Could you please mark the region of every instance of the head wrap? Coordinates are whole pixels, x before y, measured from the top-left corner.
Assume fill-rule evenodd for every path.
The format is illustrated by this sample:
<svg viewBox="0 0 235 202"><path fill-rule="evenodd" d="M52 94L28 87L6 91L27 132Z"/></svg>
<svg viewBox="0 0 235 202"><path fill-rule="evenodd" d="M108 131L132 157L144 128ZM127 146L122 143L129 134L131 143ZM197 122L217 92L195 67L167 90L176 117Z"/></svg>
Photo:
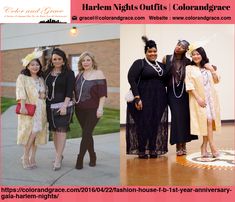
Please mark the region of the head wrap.
<svg viewBox="0 0 235 202"><path fill-rule="evenodd" d="M184 40L178 40L178 44L182 44L180 45L184 46L185 49L188 50L190 45L190 43L188 41Z"/></svg>

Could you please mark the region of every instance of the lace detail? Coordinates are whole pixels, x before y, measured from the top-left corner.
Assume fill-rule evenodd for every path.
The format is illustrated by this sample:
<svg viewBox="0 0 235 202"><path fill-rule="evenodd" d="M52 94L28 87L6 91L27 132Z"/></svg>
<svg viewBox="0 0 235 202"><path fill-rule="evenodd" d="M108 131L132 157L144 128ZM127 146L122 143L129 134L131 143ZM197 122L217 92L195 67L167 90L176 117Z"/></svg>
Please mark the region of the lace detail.
<svg viewBox="0 0 235 202"><path fill-rule="evenodd" d="M162 155L168 152L168 145L167 147L168 141L168 110L166 107L159 123L155 122L157 126L154 132L155 139L155 143L150 143L148 139L147 142L145 146L145 154L149 153L150 149L152 151L151 147L155 147L154 151L159 155ZM140 151L140 144L144 144L145 141L141 138L139 137L143 135L142 131L146 129L141 127L137 125L132 115L131 116L131 112L128 108L127 110L126 133L126 152L127 154L131 154L138 155Z"/></svg>
<svg viewBox="0 0 235 202"><path fill-rule="evenodd" d="M207 104L206 107L207 118L210 120L215 120L216 117L215 114L214 102L213 97L211 93L212 93L210 80L211 74L208 70L202 69L201 72L203 79L203 83L205 91L205 95L206 103Z"/></svg>
<svg viewBox="0 0 235 202"><path fill-rule="evenodd" d="M42 107L44 100L40 99L38 99L36 105L36 109L33 119L33 127L32 132L35 133L40 132L42 129ZM34 79L35 85L35 86L37 90L38 94L40 92L45 92L45 89L42 83L40 82L40 78L35 80Z"/></svg>

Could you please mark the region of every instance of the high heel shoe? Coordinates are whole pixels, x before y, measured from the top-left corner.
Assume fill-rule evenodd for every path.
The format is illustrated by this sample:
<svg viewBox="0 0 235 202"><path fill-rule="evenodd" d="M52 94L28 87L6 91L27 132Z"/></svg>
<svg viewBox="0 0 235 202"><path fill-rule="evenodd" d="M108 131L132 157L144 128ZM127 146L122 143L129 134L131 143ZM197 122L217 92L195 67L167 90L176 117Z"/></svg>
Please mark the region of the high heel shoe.
<svg viewBox="0 0 235 202"><path fill-rule="evenodd" d="M183 147L181 143L177 143L176 146L176 154L177 156L181 156L184 155L183 151Z"/></svg>
<svg viewBox="0 0 235 202"><path fill-rule="evenodd" d="M206 152L202 154L201 152L201 158L209 158L210 157L210 153L209 152Z"/></svg>
<svg viewBox="0 0 235 202"><path fill-rule="evenodd" d="M61 163L63 160L64 156L62 154L61 159ZM54 163L55 161L56 160L51 161Z"/></svg>
<svg viewBox="0 0 235 202"><path fill-rule="evenodd" d="M221 154L217 151L213 153L212 151L212 157L214 158L218 158L220 155Z"/></svg>
<svg viewBox="0 0 235 202"><path fill-rule="evenodd" d="M35 159L33 162L31 158L29 158L29 161L32 168L37 168L37 165Z"/></svg>
<svg viewBox="0 0 235 202"><path fill-rule="evenodd" d="M58 161L56 157L54 164L53 165L53 170L56 171L60 170L61 169L62 159L62 158Z"/></svg>
<svg viewBox="0 0 235 202"><path fill-rule="evenodd" d="M29 159L24 157L23 155L21 158L23 168L27 170L31 170L32 168L32 167L29 162Z"/></svg>

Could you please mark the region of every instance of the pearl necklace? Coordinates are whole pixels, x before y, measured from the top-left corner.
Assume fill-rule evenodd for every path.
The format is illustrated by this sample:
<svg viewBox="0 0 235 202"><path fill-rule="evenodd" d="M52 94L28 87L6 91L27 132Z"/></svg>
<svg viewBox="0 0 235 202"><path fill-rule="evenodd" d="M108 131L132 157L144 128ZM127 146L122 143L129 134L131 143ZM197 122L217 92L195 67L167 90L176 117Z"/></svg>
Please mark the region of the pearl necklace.
<svg viewBox="0 0 235 202"><path fill-rule="evenodd" d="M156 72L157 72L160 77L163 75L163 70L160 66L156 60L155 61L156 65L153 65L153 64L149 62L147 58L144 58L147 63L152 67L153 67Z"/></svg>
<svg viewBox="0 0 235 202"><path fill-rule="evenodd" d="M90 76L88 73L87 78L86 80L84 77L85 76L83 76L83 79L81 82L81 86L78 98L78 100L75 99L75 103L78 104L80 101L82 93L84 82L85 84L85 81L89 79L89 77L90 79L93 74L93 70L90 74ZM77 82L82 75L83 75L84 75L84 73L84 72L80 74L77 80Z"/></svg>
<svg viewBox="0 0 235 202"><path fill-rule="evenodd" d="M48 101L52 101L54 98L54 94L56 81L58 77L60 74L56 75L56 77L52 83L52 92L51 99L48 94L49 92L47 84L46 86L46 97ZM45 84L48 78L51 73L49 73L46 78L45 80Z"/></svg>
<svg viewBox="0 0 235 202"><path fill-rule="evenodd" d="M178 95L176 94L175 85L175 81L174 76L172 76L172 80L173 90L174 96L177 98L181 98L183 94L184 90L184 85L185 87L184 81L183 84L180 95ZM177 85L177 87L180 85L181 81L181 79Z"/></svg>

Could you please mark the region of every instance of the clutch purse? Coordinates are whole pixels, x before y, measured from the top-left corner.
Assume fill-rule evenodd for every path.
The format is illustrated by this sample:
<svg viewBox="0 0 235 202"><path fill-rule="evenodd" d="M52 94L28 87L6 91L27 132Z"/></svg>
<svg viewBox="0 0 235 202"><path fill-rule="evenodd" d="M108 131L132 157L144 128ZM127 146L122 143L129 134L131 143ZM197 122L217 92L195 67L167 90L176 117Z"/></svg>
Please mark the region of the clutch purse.
<svg viewBox="0 0 235 202"><path fill-rule="evenodd" d="M36 105L32 104L27 104L26 102L25 107L26 108L28 113L26 114L22 114L22 115L34 116L35 111L36 109ZM21 114L20 112L21 107L21 103L19 101L16 106L16 111L15 109L16 113L17 114Z"/></svg>
<svg viewBox="0 0 235 202"><path fill-rule="evenodd" d="M134 96L132 92L132 90L130 90L126 93L125 98L125 100L128 102L132 102L134 100Z"/></svg>
<svg viewBox="0 0 235 202"><path fill-rule="evenodd" d="M59 103L51 104L51 116L54 127L54 128L61 127L65 127L69 125L72 119L72 118L74 111L74 103L71 101L70 101L66 109L66 112L68 112L64 115L60 115L60 112L57 111L61 108L64 103L63 102Z"/></svg>

